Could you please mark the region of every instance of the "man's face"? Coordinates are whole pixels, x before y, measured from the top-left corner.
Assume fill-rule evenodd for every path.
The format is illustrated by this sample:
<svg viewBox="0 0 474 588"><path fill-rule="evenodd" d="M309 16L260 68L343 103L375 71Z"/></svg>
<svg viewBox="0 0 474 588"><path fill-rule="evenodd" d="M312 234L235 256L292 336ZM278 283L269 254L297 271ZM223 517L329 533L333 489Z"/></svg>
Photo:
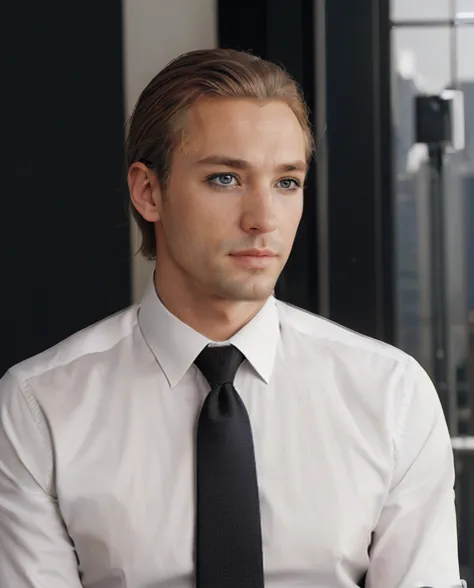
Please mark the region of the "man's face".
<svg viewBox="0 0 474 588"><path fill-rule="evenodd" d="M157 267L163 268L164 275L177 280L192 292L225 300L244 301L264 300L272 294L277 280L289 256L303 209L303 187L306 170L306 157L304 133L290 107L279 101L262 102L248 99L199 100L187 113L185 142L174 152L166 194L159 197L160 220L156 224L157 250ZM246 253L268 253L262 256L241 254Z"/></svg>

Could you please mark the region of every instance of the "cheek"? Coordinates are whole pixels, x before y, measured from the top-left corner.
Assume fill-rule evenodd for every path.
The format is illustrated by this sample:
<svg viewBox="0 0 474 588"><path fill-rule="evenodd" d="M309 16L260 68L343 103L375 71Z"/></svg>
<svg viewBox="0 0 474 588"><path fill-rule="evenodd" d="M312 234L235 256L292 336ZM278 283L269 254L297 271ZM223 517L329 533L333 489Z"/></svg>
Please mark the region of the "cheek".
<svg viewBox="0 0 474 588"><path fill-rule="evenodd" d="M222 214L217 207L208 206L202 203L202 199L198 198L189 199L173 211L173 219L172 223L168 225L168 236L173 242L175 251L180 251L185 253L188 258L192 260L200 257L205 254L206 250L213 248L212 244L222 238L222 234L226 230L224 223L229 222L229 215Z"/></svg>
<svg viewBox="0 0 474 588"><path fill-rule="evenodd" d="M295 233L299 224L300 223L303 211L303 196L297 197L293 200L284 201L279 211L279 225L286 234L290 234Z"/></svg>
<svg viewBox="0 0 474 588"><path fill-rule="evenodd" d="M196 229L199 234L205 234L211 241L213 235L221 235L227 232L228 228L239 218L240 210L239 200L235 195L213 192L196 195L192 205L192 211L188 214L192 214Z"/></svg>

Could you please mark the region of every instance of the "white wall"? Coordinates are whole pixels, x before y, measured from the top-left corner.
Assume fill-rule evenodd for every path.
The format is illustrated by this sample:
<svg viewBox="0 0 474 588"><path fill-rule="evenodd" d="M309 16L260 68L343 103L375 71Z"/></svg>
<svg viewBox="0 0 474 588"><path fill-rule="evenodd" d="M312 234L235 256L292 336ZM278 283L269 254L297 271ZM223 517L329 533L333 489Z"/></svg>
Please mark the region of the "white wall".
<svg viewBox="0 0 474 588"><path fill-rule="evenodd" d="M151 79L170 61L182 53L195 49L202 49L215 47L217 43L217 0L124 0L124 61L126 117L130 115L141 92ZM138 255L133 258L132 268L133 302L139 301L149 277L153 266ZM136 226L132 225L132 252L136 252L139 242Z"/></svg>

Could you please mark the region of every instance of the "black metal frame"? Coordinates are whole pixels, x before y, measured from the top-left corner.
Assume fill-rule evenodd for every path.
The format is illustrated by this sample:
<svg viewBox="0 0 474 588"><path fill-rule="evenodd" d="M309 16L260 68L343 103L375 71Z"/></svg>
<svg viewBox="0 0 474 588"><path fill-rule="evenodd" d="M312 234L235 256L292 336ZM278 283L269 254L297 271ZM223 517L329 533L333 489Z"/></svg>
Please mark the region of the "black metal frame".
<svg viewBox="0 0 474 588"><path fill-rule="evenodd" d="M331 0L327 5L327 73L329 176L330 289L330 314L331 318L358 331L392 343L394 339L394 324L393 249L394 243L393 210L393 191L391 157L390 26L388 0L359 0L356 4L350 0Z"/></svg>

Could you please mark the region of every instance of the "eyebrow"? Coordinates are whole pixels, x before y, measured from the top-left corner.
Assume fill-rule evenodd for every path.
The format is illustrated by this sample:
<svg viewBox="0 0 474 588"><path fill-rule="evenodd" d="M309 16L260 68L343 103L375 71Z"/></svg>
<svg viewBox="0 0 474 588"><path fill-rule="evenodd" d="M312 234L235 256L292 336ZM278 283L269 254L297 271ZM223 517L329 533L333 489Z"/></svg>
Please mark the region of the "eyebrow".
<svg viewBox="0 0 474 588"><path fill-rule="evenodd" d="M253 166L247 161L230 157L223 155L211 155L198 161L196 165L219 165L235 169L249 169ZM281 164L276 167L276 170L280 172L285 172L300 171L306 173L308 166L304 161L295 161Z"/></svg>

